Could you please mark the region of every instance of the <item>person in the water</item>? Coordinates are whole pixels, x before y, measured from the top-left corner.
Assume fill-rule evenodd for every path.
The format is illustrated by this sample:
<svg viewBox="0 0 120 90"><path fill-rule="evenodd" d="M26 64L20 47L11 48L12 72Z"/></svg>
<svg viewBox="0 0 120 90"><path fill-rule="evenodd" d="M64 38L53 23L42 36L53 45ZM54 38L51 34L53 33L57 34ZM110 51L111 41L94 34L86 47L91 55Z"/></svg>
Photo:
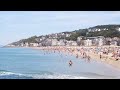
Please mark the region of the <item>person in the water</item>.
<svg viewBox="0 0 120 90"><path fill-rule="evenodd" d="M71 65L73 64L71 60L69 62L69 66L73 66Z"/></svg>
<svg viewBox="0 0 120 90"><path fill-rule="evenodd" d="M76 54L76 58L78 58L78 54Z"/></svg>

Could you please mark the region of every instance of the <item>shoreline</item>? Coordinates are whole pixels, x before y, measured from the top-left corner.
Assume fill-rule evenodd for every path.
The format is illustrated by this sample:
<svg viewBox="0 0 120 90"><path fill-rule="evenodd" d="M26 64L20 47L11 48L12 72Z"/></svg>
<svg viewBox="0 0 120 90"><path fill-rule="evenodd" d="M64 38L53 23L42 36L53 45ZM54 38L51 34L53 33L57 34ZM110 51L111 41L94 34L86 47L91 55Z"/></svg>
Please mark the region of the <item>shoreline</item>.
<svg viewBox="0 0 120 90"><path fill-rule="evenodd" d="M119 60L117 61L112 57L111 57L108 55L102 55L102 59L99 58L99 55L101 54L96 54L92 52L91 54L91 52L87 52L87 54L91 57L91 61L94 60L102 62L106 64L108 64L118 69L120 69L120 61ZM45 50L49 50L45 47L30 47L30 48L39 50L43 50L44 49ZM80 52L72 52L73 56L74 55L78 54L81 59ZM77 48L82 48L80 47L64 47L67 48L72 48L70 49ZM61 52L66 53L66 51L60 50ZM49 47L49 48L53 49L51 48L56 48L56 47ZM91 47L86 47L87 48L91 48ZM106 46L104 47L109 47L107 46ZM57 49L58 48L60 47L57 47ZM92 47L93 48L94 48L96 47ZM67 51L67 53L68 53L68 52ZM106 57L107 57L107 58L106 59Z"/></svg>
<svg viewBox="0 0 120 90"><path fill-rule="evenodd" d="M96 46L89 47L81 46L50 46L46 47L8 47L11 48L28 48L40 50L54 50L52 51L56 50L59 51L63 53L69 53L76 56L77 54L78 56L78 60L80 56L81 59L82 55L81 57L81 52L76 50L76 49L85 48L85 49L88 48L86 49L92 48L96 48ZM120 69L120 60L119 62L120 59L119 57L119 60L116 61L115 58L114 58L109 55L104 55L103 53L101 60L100 58L100 54L99 53L89 52L86 51L87 55L91 56L90 57L90 61L94 60L103 62L104 63L108 64L118 69ZM109 47L113 47L111 46L104 46L102 47L108 48ZM116 46L116 47L120 47L120 46ZM6 46L5 48L7 48Z"/></svg>

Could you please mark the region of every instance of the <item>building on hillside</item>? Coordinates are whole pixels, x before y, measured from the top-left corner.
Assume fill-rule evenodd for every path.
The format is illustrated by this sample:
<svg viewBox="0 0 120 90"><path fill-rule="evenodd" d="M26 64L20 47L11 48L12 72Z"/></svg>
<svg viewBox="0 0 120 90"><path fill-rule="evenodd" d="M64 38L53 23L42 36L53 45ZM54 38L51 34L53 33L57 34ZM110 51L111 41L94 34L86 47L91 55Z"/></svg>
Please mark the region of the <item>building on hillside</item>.
<svg viewBox="0 0 120 90"><path fill-rule="evenodd" d="M70 44L71 41L67 41L66 44L66 46L71 46L71 42Z"/></svg>
<svg viewBox="0 0 120 90"><path fill-rule="evenodd" d="M72 46L77 46L78 45L76 41L72 41Z"/></svg>
<svg viewBox="0 0 120 90"><path fill-rule="evenodd" d="M98 39L98 46L103 46L104 44L104 39L100 39L102 38Z"/></svg>
<svg viewBox="0 0 120 90"><path fill-rule="evenodd" d="M48 38L44 40L43 40L40 42L42 46L51 46L52 44L52 39Z"/></svg>
<svg viewBox="0 0 120 90"><path fill-rule="evenodd" d="M25 44L26 47L29 47L29 43L27 41Z"/></svg>
<svg viewBox="0 0 120 90"><path fill-rule="evenodd" d="M114 40L113 39L110 43L110 46L118 46L118 42Z"/></svg>
<svg viewBox="0 0 120 90"><path fill-rule="evenodd" d="M84 39L84 45L87 46L103 46L105 43L105 38L102 36L99 36L95 37L87 37L85 41Z"/></svg>
<svg viewBox="0 0 120 90"><path fill-rule="evenodd" d="M29 46L32 47L38 47L39 45L39 43L29 43Z"/></svg>
<svg viewBox="0 0 120 90"><path fill-rule="evenodd" d="M51 45L53 46L57 46L58 40L56 39L51 39Z"/></svg>
<svg viewBox="0 0 120 90"><path fill-rule="evenodd" d="M23 47L25 46L24 43L21 43L20 46Z"/></svg>
<svg viewBox="0 0 120 90"><path fill-rule="evenodd" d="M42 43L38 43L38 47L41 47L42 45Z"/></svg>
<svg viewBox="0 0 120 90"><path fill-rule="evenodd" d="M105 45L105 37L103 36L97 36L97 41L96 39L97 43L97 46L101 46Z"/></svg>
<svg viewBox="0 0 120 90"><path fill-rule="evenodd" d="M77 41L79 41L83 40L84 36L79 36L78 38L77 36Z"/></svg>
<svg viewBox="0 0 120 90"><path fill-rule="evenodd" d="M52 44L52 39L49 39L49 38L45 40L45 45L47 46L51 46Z"/></svg>
<svg viewBox="0 0 120 90"><path fill-rule="evenodd" d="M66 46L77 46L77 42L75 41L67 41L66 44Z"/></svg>
<svg viewBox="0 0 120 90"><path fill-rule="evenodd" d="M71 34L66 34L66 37L70 37Z"/></svg>
<svg viewBox="0 0 120 90"><path fill-rule="evenodd" d="M119 31L120 31L120 27L119 27L117 28L115 29Z"/></svg>
<svg viewBox="0 0 120 90"><path fill-rule="evenodd" d="M84 45L87 46L92 46L92 40L88 39L86 40L84 40Z"/></svg>
<svg viewBox="0 0 120 90"><path fill-rule="evenodd" d="M62 39L58 41L57 45L60 46L65 46L65 42L64 39Z"/></svg>
<svg viewBox="0 0 120 90"><path fill-rule="evenodd" d="M9 47L15 47L15 45L11 44L5 46Z"/></svg>
<svg viewBox="0 0 120 90"><path fill-rule="evenodd" d="M98 44L98 40L97 37L87 37L86 41L87 39L86 43L87 45L92 46L96 46Z"/></svg>
<svg viewBox="0 0 120 90"><path fill-rule="evenodd" d="M120 39L120 38L116 37L113 37L112 40L114 40L119 41Z"/></svg>
<svg viewBox="0 0 120 90"><path fill-rule="evenodd" d="M112 38L108 37L104 39L107 41L112 41Z"/></svg>
<svg viewBox="0 0 120 90"><path fill-rule="evenodd" d="M43 35L41 39L43 40L46 39L45 35L44 37Z"/></svg>
<svg viewBox="0 0 120 90"><path fill-rule="evenodd" d="M106 38L105 39L105 45L110 45L110 44L112 40L112 38L108 37Z"/></svg>

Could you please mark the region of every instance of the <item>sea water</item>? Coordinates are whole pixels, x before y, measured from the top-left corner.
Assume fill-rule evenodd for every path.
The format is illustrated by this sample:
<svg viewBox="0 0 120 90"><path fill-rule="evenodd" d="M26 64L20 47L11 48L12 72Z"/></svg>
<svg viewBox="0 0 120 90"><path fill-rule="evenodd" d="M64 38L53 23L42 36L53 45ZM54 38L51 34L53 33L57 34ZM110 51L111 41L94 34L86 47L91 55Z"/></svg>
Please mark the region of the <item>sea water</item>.
<svg viewBox="0 0 120 90"><path fill-rule="evenodd" d="M91 79L101 78L99 79L106 78L120 78L120 70L117 69L111 66L95 60L91 60L91 62L87 62L86 60L81 58L77 58L74 56L70 54L59 52L51 52L53 51L47 52L49 51L38 50L30 48L0 48L0 79L89 79L93 78ZM71 66L69 66L69 61L70 59L73 63L73 65Z"/></svg>

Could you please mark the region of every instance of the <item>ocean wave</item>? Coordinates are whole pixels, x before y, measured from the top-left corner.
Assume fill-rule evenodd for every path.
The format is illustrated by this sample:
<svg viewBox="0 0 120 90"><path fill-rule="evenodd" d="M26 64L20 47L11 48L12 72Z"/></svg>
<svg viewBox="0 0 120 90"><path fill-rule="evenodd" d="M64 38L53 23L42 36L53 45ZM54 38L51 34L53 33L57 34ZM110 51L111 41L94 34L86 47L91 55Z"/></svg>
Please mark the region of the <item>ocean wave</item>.
<svg viewBox="0 0 120 90"><path fill-rule="evenodd" d="M91 78L82 76L74 75L60 74L54 74L56 73L52 74L45 73L43 74L23 74L15 73L7 71L0 71L0 79L93 79L95 78Z"/></svg>
<svg viewBox="0 0 120 90"><path fill-rule="evenodd" d="M55 74L53 75L36 75L32 76L34 80L35 79L93 79L91 78L80 76L76 76L63 74L58 74L60 75Z"/></svg>
<svg viewBox="0 0 120 90"><path fill-rule="evenodd" d="M31 79L33 77L29 77L23 74L10 72L9 71L1 70L0 71L0 79Z"/></svg>

